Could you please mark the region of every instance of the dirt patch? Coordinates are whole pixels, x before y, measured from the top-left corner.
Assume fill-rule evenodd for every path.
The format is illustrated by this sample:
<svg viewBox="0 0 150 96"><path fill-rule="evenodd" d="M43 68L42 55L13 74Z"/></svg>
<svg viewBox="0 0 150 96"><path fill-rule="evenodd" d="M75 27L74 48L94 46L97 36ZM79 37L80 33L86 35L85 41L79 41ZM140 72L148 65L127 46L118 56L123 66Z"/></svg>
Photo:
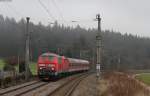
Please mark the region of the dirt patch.
<svg viewBox="0 0 150 96"><path fill-rule="evenodd" d="M95 74L93 74L87 77L82 81L81 82L79 86L77 87L72 96L96 96L96 78Z"/></svg>

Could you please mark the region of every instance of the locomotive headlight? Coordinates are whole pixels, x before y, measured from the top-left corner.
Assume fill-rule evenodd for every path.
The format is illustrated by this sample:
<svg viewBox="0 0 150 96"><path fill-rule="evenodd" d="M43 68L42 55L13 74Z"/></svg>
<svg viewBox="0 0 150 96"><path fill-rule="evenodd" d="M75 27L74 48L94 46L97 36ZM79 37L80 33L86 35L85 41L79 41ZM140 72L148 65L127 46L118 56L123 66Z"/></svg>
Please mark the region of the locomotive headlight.
<svg viewBox="0 0 150 96"><path fill-rule="evenodd" d="M54 70L53 66L51 69L52 70Z"/></svg>
<svg viewBox="0 0 150 96"><path fill-rule="evenodd" d="M42 69L42 67L39 68Z"/></svg>

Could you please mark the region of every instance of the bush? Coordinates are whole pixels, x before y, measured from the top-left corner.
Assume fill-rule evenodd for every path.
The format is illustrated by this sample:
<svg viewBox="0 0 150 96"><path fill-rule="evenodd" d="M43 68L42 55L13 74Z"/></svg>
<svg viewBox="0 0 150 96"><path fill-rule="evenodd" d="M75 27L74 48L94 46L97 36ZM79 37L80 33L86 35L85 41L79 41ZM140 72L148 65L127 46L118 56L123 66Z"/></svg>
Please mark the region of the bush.
<svg viewBox="0 0 150 96"><path fill-rule="evenodd" d="M5 58L4 62L7 64L9 64L13 66L16 66L18 63L17 57L13 56L11 57Z"/></svg>
<svg viewBox="0 0 150 96"><path fill-rule="evenodd" d="M25 72L25 61L24 60L20 60L19 65L19 73Z"/></svg>
<svg viewBox="0 0 150 96"><path fill-rule="evenodd" d="M15 66L17 63L17 58L13 56L14 57L9 57L4 59L4 63L5 63L3 70L4 68L4 71L15 71Z"/></svg>
<svg viewBox="0 0 150 96"><path fill-rule="evenodd" d="M5 64L4 69L4 71L15 71L15 67L9 64Z"/></svg>

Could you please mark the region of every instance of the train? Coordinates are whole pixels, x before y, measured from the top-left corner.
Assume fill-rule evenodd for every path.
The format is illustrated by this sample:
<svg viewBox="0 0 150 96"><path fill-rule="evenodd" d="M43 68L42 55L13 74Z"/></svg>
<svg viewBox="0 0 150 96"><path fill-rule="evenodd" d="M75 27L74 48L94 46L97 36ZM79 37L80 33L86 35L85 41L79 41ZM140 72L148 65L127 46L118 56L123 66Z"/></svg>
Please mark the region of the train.
<svg viewBox="0 0 150 96"><path fill-rule="evenodd" d="M55 78L63 76L66 76L70 74L75 73L87 71L89 70L89 61L80 59L70 58L63 56L58 55L58 54L48 52L46 53L41 54L38 58L38 62L37 67L38 77L41 79L48 79Z"/></svg>

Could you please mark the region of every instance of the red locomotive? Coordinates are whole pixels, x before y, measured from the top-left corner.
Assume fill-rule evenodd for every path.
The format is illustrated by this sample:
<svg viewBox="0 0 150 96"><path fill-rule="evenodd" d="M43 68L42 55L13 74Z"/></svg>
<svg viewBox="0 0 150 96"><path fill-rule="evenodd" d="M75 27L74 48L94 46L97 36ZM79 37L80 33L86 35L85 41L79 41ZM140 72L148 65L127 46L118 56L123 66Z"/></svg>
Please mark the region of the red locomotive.
<svg viewBox="0 0 150 96"><path fill-rule="evenodd" d="M80 72L89 70L89 62L86 60L77 59L71 58L66 58L65 56L61 56L53 53L45 53L41 55L40 55L38 59L38 74L39 78L43 79L46 78L50 78L57 77L65 75L72 73Z"/></svg>

